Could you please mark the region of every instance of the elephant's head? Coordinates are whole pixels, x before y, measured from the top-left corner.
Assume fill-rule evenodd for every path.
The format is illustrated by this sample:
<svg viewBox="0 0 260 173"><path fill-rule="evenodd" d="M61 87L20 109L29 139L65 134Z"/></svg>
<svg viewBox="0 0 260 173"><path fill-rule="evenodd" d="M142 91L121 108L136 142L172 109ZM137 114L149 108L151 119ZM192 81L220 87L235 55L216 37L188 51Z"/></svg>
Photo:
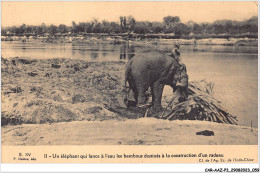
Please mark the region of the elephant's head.
<svg viewBox="0 0 260 173"><path fill-rule="evenodd" d="M177 68L175 73L174 76L173 82L171 86L172 86L173 90L173 91L176 95L179 101L180 102L185 101L188 97L188 77L186 68L187 67L183 64L178 67L180 68Z"/></svg>

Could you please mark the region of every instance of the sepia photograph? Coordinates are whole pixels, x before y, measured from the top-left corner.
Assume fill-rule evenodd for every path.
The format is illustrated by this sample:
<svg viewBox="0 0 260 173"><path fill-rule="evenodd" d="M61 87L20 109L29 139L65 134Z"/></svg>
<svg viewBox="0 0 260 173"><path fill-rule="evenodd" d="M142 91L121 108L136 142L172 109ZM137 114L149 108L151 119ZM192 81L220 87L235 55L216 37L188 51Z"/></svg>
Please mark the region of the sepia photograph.
<svg viewBox="0 0 260 173"><path fill-rule="evenodd" d="M38 1L34 2L24 1L1 1L1 136L2 154L10 152L2 147L29 147L34 146L43 147L88 146L129 147L128 151L134 155L122 155L126 158L138 157L131 151L131 147L195 146L205 147L210 146L230 146L231 153L237 153L231 146L257 146L253 152L258 159L258 1L152 1L102 1L98 2L86 1ZM10 156L14 162L27 159L14 154ZM59 157L69 157L60 153ZM149 158L158 156L151 154ZM248 151L239 150L244 154ZM42 158L48 158L46 153Z"/></svg>

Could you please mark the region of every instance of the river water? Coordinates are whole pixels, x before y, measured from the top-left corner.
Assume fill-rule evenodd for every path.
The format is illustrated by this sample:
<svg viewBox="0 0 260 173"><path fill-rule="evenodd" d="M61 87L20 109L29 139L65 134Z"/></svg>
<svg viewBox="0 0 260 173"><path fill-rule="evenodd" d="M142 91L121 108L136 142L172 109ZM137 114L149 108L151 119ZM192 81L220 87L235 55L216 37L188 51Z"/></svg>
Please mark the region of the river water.
<svg viewBox="0 0 260 173"><path fill-rule="evenodd" d="M199 45L195 46L192 45L188 46L181 46L181 55L184 63L186 64L190 81L200 80L205 79L214 82L214 92L217 98L221 100L225 108L231 113L237 116L240 125L250 126L252 121L253 127L258 127L257 123L258 117L258 51L257 47L249 47L223 46ZM150 46L124 45L94 44L60 43L56 44L52 43L30 42L1 42L1 56L5 58L14 57L26 57L39 59L56 58L81 59L92 61L127 61L132 57L145 50L156 50L156 49L167 52L170 52L172 46ZM166 86L165 91L170 90Z"/></svg>

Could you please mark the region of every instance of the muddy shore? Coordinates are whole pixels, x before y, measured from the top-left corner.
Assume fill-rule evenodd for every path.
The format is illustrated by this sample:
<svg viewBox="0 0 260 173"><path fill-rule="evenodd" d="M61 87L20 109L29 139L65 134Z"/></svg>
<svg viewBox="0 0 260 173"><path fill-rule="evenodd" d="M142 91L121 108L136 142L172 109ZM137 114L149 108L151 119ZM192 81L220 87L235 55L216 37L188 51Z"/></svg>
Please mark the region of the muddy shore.
<svg viewBox="0 0 260 173"><path fill-rule="evenodd" d="M33 123L49 123L80 120L102 120L115 118L120 119L118 115L108 110L123 104L123 74L125 62L111 62L93 63L80 60L59 59L39 60L14 58L12 59L2 59L2 125L10 124Z"/></svg>

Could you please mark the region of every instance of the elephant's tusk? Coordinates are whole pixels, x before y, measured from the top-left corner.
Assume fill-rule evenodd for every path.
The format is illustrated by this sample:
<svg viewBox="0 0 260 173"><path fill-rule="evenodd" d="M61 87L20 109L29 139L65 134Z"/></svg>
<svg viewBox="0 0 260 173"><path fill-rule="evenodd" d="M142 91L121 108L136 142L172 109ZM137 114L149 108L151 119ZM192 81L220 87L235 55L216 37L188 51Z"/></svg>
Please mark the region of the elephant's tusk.
<svg viewBox="0 0 260 173"><path fill-rule="evenodd" d="M146 113L145 111L144 117L147 117L148 115L148 113L150 108L151 107L147 108Z"/></svg>

